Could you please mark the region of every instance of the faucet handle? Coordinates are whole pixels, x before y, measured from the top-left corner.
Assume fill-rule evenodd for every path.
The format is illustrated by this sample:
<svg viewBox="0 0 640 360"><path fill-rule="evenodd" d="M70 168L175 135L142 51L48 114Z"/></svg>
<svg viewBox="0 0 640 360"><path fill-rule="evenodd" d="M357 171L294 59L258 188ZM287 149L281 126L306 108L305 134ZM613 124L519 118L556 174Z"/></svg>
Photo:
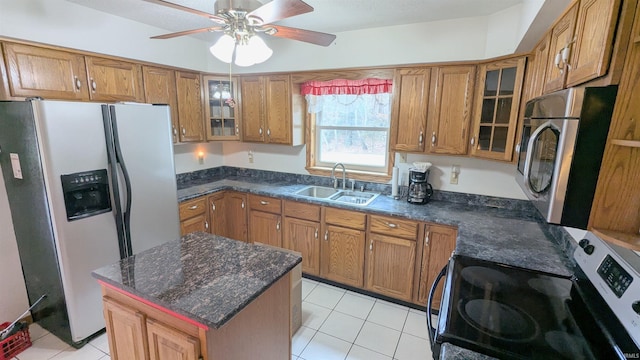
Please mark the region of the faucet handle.
<svg viewBox="0 0 640 360"><path fill-rule="evenodd" d="M355 179L349 179L349 180L351 184L351 191L355 191Z"/></svg>
<svg viewBox="0 0 640 360"><path fill-rule="evenodd" d="M333 188L336 189L338 185L338 179L336 178L334 178Z"/></svg>

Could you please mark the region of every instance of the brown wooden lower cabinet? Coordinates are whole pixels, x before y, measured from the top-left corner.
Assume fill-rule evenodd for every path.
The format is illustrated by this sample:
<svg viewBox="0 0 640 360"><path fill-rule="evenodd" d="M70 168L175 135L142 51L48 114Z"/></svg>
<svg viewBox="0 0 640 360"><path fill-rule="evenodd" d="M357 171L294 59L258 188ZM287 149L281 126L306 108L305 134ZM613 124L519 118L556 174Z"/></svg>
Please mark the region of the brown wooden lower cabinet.
<svg viewBox="0 0 640 360"><path fill-rule="evenodd" d="M366 281L366 289L388 296L406 301L411 303L413 296L413 282L415 267L416 241L393 237L379 234L371 233L368 239Z"/></svg>
<svg viewBox="0 0 640 360"><path fill-rule="evenodd" d="M205 197L201 197L181 203L179 208L181 235L183 235L196 231L209 232L209 226L207 208L207 202Z"/></svg>
<svg viewBox="0 0 640 360"><path fill-rule="evenodd" d="M424 239L422 245L421 255L419 259L420 263L419 272L416 272L416 279L418 283L418 290L415 303L426 306L431 285L443 267L447 264L448 260L455 248L457 233L455 228L447 226L431 224L426 224L424 231ZM440 284L435 293L433 303L434 308L438 308L440 303L442 291L442 284Z"/></svg>
<svg viewBox="0 0 640 360"><path fill-rule="evenodd" d="M357 287L363 287L364 267L364 259L365 231L361 230L352 229L331 225L326 225L321 247L320 276L324 278Z"/></svg>
<svg viewBox="0 0 640 360"><path fill-rule="evenodd" d="M208 197L209 210L209 232L214 235L227 236L226 212L225 197L225 193L216 193Z"/></svg>
<svg viewBox="0 0 640 360"><path fill-rule="evenodd" d="M320 275L320 217L321 211L318 205L300 203L293 201L285 201L284 208L283 247L301 253L302 257L302 272L316 276Z"/></svg>
<svg viewBox="0 0 640 360"><path fill-rule="evenodd" d="M261 243L282 248L282 218L281 214L282 202L280 199L251 194L249 194L248 199L249 207L248 230L248 241L251 243Z"/></svg>
<svg viewBox="0 0 640 360"><path fill-rule="evenodd" d="M248 241L247 232L247 198L246 194L237 192L227 192L225 196L226 223L227 227L226 236L229 238L246 242Z"/></svg>
<svg viewBox="0 0 640 360"><path fill-rule="evenodd" d="M102 285L103 307L111 359L116 360L225 360L252 359L279 360L289 358L291 353L291 312L290 307L291 285L291 273L288 273L274 284L218 329L209 328L191 321L180 319L156 306L144 303L124 292Z"/></svg>

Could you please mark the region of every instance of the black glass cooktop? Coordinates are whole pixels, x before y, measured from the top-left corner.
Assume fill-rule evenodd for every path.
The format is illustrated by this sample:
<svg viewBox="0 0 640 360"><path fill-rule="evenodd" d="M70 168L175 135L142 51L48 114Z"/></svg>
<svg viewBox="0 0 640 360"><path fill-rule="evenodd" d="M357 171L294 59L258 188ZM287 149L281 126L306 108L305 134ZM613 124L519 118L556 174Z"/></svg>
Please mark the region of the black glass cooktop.
<svg viewBox="0 0 640 360"><path fill-rule="evenodd" d="M449 265L436 338L437 343L447 342L501 359L616 359L611 349L601 346L605 335L600 334L592 319L584 315L589 313L571 279L548 274L455 255Z"/></svg>

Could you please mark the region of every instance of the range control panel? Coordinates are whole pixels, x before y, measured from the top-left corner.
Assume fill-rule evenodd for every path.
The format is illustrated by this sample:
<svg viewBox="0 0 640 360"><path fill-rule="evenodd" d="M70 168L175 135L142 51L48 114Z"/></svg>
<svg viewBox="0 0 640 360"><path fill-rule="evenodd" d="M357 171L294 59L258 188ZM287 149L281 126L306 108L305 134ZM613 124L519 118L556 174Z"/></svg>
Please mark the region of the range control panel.
<svg viewBox="0 0 640 360"><path fill-rule="evenodd" d="M623 295L633 280L630 274L615 261L609 254L605 258L597 269L598 274L602 277L613 292L619 298Z"/></svg>

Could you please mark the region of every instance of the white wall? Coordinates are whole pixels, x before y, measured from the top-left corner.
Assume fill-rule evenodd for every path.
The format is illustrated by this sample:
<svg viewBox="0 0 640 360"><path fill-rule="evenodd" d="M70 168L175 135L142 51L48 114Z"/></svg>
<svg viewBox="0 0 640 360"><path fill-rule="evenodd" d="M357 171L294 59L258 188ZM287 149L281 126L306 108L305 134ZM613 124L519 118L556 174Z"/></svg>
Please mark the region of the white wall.
<svg viewBox="0 0 640 360"><path fill-rule="evenodd" d="M175 145L174 150L176 174L178 174L222 166L224 165L223 157L222 144L219 142L215 143L202 143L192 144L188 143ZM201 151L204 155L201 162L198 155Z"/></svg>

